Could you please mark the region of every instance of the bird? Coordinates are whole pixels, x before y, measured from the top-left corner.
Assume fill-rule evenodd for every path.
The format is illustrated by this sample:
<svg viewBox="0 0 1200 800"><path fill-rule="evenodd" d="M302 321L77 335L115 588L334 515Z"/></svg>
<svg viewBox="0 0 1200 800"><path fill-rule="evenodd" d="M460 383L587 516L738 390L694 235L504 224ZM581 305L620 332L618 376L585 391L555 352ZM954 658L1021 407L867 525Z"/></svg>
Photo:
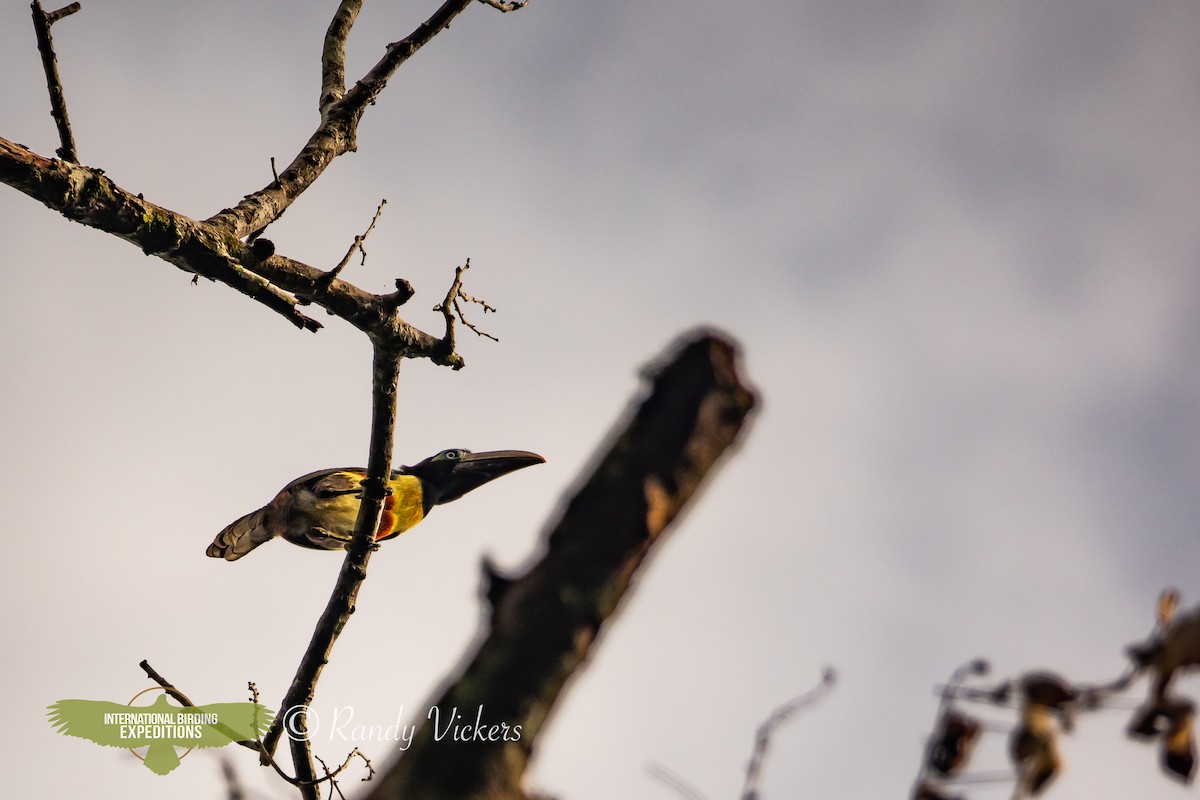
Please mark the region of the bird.
<svg viewBox="0 0 1200 800"><path fill-rule="evenodd" d="M100 745L130 749L148 747L142 763L158 776L167 774L181 764L175 748L220 747L234 741L257 739L269 726L275 714L258 703L222 703L199 706L182 707L171 704L164 692L149 706L131 706L113 702L75 699L62 700L48 707L49 722L60 733L87 739Z"/></svg>
<svg viewBox="0 0 1200 800"><path fill-rule="evenodd" d="M279 537L302 547L321 550L344 550L352 539L367 471L362 468L333 468L310 473L288 483L269 504L246 515L224 528L206 550L207 556L233 562L269 540ZM417 525L437 505L448 503L499 477L546 460L533 452L514 450L478 452L457 448L446 449L411 466L402 466L392 471L374 544L390 539Z"/></svg>

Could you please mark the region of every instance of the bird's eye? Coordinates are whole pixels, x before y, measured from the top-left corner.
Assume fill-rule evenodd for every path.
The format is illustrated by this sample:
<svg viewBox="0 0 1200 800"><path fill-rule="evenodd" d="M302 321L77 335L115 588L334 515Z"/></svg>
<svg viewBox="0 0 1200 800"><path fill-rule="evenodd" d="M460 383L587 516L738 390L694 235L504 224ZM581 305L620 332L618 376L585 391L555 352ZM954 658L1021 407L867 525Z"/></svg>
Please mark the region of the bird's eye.
<svg viewBox="0 0 1200 800"><path fill-rule="evenodd" d="M460 451L454 450L449 450L444 453L444 457L448 460L457 460L461 455Z"/></svg>

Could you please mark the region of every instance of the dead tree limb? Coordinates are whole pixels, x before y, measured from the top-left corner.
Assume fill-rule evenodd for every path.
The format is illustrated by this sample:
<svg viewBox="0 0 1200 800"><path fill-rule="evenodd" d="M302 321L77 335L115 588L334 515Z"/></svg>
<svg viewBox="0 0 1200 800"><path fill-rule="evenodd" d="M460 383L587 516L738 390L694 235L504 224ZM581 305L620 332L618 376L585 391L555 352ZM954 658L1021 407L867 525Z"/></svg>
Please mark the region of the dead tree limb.
<svg viewBox="0 0 1200 800"><path fill-rule="evenodd" d="M304 147L271 183L205 220L194 219L153 203L113 182L100 169L74 164L74 142L63 139L62 160L45 158L24 145L0 138L0 180L74 221L110 233L188 272L223 283L275 311L302 329L314 331L322 326L298 307L314 303L368 333L375 345L409 358L428 358L441 365L459 368L464 364L447 339L427 335L401 319L396 309L412 293L405 283L396 294L374 295L327 275L323 271L275 253L273 247L255 248L244 239L255 238L319 177L335 158L354 149L358 122L400 66L460 14L473 0L447 0L411 34L387 46L384 56L347 91L345 87L345 45L361 4L361 0L343 0L330 22L322 52L321 122ZM67 13L69 8L47 14L34 3L34 15L40 41L51 22ZM60 86L48 71L48 84L53 99ZM59 106L55 105L55 120L60 121ZM60 119L65 124L65 104Z"/></svg>
<svg viewBox="0 0 1200 800"><path fill-rule="evenodd" d="M362 0L342 0L327 30L322 49L322 84L318 106L323 118L329 106L339 101L345 92L345 74L346 42L352 27L362 6Z"/></svg>
<svg viewBox="0 0 1200 800"><path fill-rule="evenodd" d="M206 221L211 224L231 230L237 239L264 228L280 216L325 170L337 156L356 150L356 131L362 115L383 90L397 69L471 4L472 0L448 0L414 31L403 39L389 44L383 57L348 90L336 84L340 73L344 79L345 43L361 2L347 0L340 5L326 35L322 58L321 123L291 163L267 186L246 196L234 208L226 208ZM340 93L337 100L326 101Z"/></svg>
<svg viewBox="0 0 1200 800"><path fill-rule="evenodd" d="M297 307L312 302L363 331L375 341L407 358L427 358L440 365L460 368L465 363L446 339L423 332L403 320L396 310L412 292L384 295L371 294L346 281L328 278L325 271L279 254L259 260L250 245L232 236L229 232L156 205L114 184L101 170L45 158L16 143L0 138L0 182L7 183L74 221L111 233L189 272L220 281L272 309L302 329L317 330L322 324L305 314Z"/></svg>
<svg viewBox="0 0 1200 800"><path fill-rule="evenodd" d="M51 113L59 134L61 146L56 151L60 158L69 162L78 162L75 143L68 116L63 88L58 69L57 59L53 46L51 27L55 22L80 10L81 4L76 2L52 12L45 12L38 0L34 0L31 6L36 38L44 69L51 105Z"/></svg>
<svg viewBox="0 0 1200 800"><path fill-rule="evenodd" d="M303 796L310 798L318 797L314 764L303 711L313 700L318 679L328 661L334 644L354 610L358 592L366 576L367 564L372 551L373 533L377 530L384 500L387 494L395 430L399 360L396 353L376 347L373 361L372 420L369 461L354 535L349 545L333 591L274 721L263 741L261 762L267 764L286 725L297 779L307 784L301 787Z"/></svg>
<svg viewBox="0 0 1200 800"><path fill-rule="evenodd" d="M477 709L484 706L483 722L510 725L506 742L501 731L488 742L436 741L434 725L423 721L408 751L378 779L367 800L475 798L525 798L521 780L535 744L571 676L583 666L603 627L614 618L639 569L727 451L736 444L755 404L755 394L741 382L734 344L719 335L707 332L692 336L654 370L646 396L615 433L587 479L579 487L543 540L541 558L516 579L502 579L485 563L491 612L477 648L432 703L448 714L453 707L474 723Z"/></svg>

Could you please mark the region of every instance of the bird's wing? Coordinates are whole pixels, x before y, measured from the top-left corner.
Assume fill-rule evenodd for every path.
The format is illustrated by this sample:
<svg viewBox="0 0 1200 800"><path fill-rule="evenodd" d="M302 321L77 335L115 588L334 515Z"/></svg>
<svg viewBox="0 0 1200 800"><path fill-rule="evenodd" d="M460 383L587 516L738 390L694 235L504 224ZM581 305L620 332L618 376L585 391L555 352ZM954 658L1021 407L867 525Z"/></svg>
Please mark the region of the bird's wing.
<svg viewBox="0 0 1200 800"><path fill-rule="evenodd" d="M150 740L135 738L121 738L121 725L105 722L105 714L120 713L127 713L132 710L129 706L107 701L69 699L60 701L48 707L50 723L61 733L87 739L100 745L127 748L134 748L148 744Z"/></svg>
<svg viewBox="0 0 1200 800"><path fill-rule="evenodd" d="M346 494L361 494L365 470L357 471L346 469L338 469L314 473L305 483L317 497L331 497Z"/></svg>
<svg viewBox="0 0 1200 800"><path fill-rule="evenodd" d="M323 490L335 492L358 490L367 473L367 469L362 467L344 467L342 468L330 468L316 471L300 477L290 482L282 491L286 492L302 486L318 494ZM407 473L407 467L401 466L391 471L391 479Z"/></svg>
<svg viewBox="0 0 1200 800"><path fill-rule="evenodd" d="M195 744L199 747L219 747L234 741L253 740L262 735L270 725L274 717L274 712L260 704L244 702L240 703L220 703L194 707L188 711L206 714L216 714L217 723L203 725L201 737Z"/></svg>

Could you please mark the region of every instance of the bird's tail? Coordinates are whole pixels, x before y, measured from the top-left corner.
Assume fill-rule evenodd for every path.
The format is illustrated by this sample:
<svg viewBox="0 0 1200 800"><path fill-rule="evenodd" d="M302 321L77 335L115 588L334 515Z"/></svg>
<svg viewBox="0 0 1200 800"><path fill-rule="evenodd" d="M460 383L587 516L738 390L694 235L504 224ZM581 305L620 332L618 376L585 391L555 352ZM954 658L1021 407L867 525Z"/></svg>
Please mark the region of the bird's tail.
<svg viewBox="0 0 1200 800"><path fill-rule="evenodd" d="M273 535L266 529L265 516L267 509L263 508L246 515L232 523L220 532L206 550L207 556L231 561L239 559L261 544L271 539Z"/></svg>

